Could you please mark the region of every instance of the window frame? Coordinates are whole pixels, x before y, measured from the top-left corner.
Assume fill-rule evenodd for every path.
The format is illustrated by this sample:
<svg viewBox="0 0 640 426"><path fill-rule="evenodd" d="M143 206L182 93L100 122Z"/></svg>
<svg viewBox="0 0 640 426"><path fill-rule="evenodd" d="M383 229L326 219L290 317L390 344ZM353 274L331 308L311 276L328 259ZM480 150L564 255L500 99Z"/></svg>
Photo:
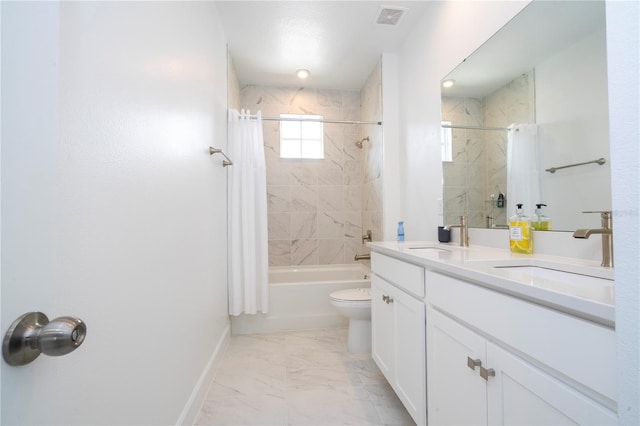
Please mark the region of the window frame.
<svg viewBox="0 0 640 426"><path fill-rule="evenodd" d="M282 159L317 160L321 160L325 158L324 147L324 135L323 116L319 115L303 114L280 114L281 119L280 124L279 140L280 146L279 157ZM315 151L316 155L305 154L304 143L317 143ZM318 128L308 127L310 123L317 124ZM296 137L284 137L284 135L291 135L296 133ZM289 143L289 148L286 147Z"/></svg>

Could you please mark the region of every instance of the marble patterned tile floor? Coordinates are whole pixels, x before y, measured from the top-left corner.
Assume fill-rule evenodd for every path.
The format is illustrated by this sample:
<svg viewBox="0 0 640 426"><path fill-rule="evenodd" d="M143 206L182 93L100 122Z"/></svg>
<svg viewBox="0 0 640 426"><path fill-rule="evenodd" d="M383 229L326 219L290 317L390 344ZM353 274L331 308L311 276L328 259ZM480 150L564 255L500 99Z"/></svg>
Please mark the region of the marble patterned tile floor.
<svg viewBox="0 0 640 426"><path fill-rule="evenodd" d="M319 426L348 425L370 425L411 426L415 424L369 355L352 355L346 349L347 329L342 329L318 330L232 336L229 345L216 373L196 422L197 425L315 425Z"/></svg>

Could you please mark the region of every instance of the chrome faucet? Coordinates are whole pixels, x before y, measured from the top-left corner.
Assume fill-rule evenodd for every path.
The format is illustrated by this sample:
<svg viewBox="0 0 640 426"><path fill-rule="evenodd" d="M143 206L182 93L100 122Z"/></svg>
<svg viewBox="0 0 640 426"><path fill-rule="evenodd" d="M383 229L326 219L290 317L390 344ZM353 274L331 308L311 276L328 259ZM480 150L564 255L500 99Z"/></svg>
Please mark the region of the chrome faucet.
<svg viewBox="0 0 640 426"><path fill-rule="evenodd" d="M370 260L370 254L366 254L362 255L356 254L354 259L355 261L364 260Z"/></svg>
<svg viewBox="0 0 640 426"><path fill-rule="evenodd" d="M372 231L368 229L366 234L362 236L362 244L364 244L366 240L367 241L372 242Z"/></svg>
<svg viewBox="0 0 640 426"><path fill-rule="evenodd" d="M613 236L612 213L611 211L586 211L582 213L600 213L602 226L600 229L578 229L573 234L573 238L587 239L594 234L602 234L602 261L601 266L608 267L614 267L613 248Z"/></svg>
<svg viewBox="0 0 640 426"><path fill-rule="evenodd" d="M460 216L460 224L456 225L447 225L443 228L446 230L450 230L452 228L460 228L460 246L467 247L469 246L468 229L467 225L466 216Z"/></svg>

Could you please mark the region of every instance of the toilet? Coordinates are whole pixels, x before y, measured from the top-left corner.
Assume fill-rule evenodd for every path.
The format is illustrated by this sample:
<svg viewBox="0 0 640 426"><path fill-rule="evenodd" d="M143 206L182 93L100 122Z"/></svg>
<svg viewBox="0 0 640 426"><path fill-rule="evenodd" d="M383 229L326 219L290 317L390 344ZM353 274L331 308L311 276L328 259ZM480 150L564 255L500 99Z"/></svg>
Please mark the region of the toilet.
<svg viewBox="0 0 640 426"><path fill-rule="evenodd" d="M371 351L371 288L356 288L336 291L330 294L331 304L343 315L349 319L348 342L348 351L355 354L368 353Z"/></svg>

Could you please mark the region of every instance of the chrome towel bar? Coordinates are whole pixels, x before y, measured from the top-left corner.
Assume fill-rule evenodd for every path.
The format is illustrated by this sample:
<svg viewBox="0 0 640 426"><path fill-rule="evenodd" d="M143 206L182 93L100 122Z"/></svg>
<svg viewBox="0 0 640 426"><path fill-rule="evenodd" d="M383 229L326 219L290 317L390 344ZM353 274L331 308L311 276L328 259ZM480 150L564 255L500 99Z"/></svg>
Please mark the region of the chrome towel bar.
<svg viewBox="0 0 640 426"><path fill-rule="evenodd" d="M209 147L209 154L212 155L219 153L225 158L222 163L223 167L229 166L233 164L232 160L220 149L211 147Z"/></svg>
<svg viewBox="0 0 640 426"><path fill-rule="evenodd" d="M556 167L552 167L544 170L551 173L555 173L558 170L566 168L574 167L579 166L595 163L599 165L602 165L606 163L606 162L605 158L601 158L591 161L573 164L562 166Z"/></svg>

